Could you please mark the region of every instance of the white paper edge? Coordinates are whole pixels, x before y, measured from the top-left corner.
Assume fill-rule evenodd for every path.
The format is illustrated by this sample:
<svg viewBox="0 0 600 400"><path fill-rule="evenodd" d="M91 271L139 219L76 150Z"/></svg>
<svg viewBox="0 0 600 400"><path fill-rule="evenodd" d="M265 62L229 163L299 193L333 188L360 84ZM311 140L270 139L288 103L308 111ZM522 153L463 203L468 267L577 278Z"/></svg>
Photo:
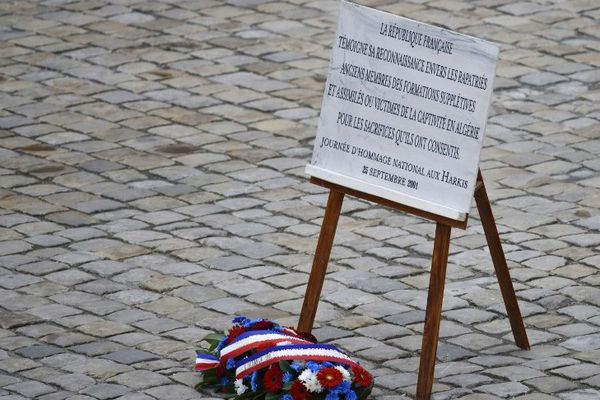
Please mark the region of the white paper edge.
<svg viewBox="0 0 600 400"><path fill-rule="evenodd" d="M317 178L355 190L367 193L393 201L401 204L459 221L465 221L467 217L467 213L405 194L374 184L344 175L309 164L307 164L305 170L308 175Z"/></svg>

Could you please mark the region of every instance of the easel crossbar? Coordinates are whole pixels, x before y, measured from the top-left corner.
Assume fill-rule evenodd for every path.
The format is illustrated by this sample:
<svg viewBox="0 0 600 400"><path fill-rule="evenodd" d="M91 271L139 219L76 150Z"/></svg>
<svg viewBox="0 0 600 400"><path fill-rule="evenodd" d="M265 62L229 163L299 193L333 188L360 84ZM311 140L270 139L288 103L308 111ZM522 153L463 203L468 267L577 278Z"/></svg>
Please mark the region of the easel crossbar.
<svg viewBox="0 0 600 400"><path fill-rule="evenodd" d="M449 226L464 229L466 228L468 219L468 214L464 221L452 219L412 207L408 206L386 199L370 194L349 188L314 177L310 177L310 182L317 185L339 192L376 203L383 205L387 207L425 218L433 221L442 223Z"/></svg>

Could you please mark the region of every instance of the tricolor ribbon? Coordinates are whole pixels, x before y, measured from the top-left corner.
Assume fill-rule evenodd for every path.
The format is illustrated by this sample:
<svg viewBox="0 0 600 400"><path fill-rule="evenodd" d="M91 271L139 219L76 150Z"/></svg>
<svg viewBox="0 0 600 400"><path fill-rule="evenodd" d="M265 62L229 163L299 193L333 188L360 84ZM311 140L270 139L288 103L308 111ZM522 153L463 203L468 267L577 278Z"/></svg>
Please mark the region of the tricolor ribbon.
<svg viewBox="0 0 600 400"><path fill-rule="evenodd" d="M283 360L298 360L325 361L334 362L351 366L357 366L359 365L348 357L348 356L341 352L333 345L301 344L300 345L278 346L259 352L251 356L245 358L236 364L236 379L241 379L251 373Z"/></svg>
<svg viewBox="0 0 600 400"><path fill-rule="evenodd" d="M205 354L197 353L196 358L195 370L199 371L203 371L215 368L221 363L218 358L209 354Z"/></svg>
<svg viewBox="0 0 600 400"><path fill-rule="evenodd" d="M311 342L286 333L279 332L271 330L262 330L258 331L252 331L246 332L237 337L232 343L225 347L220 352L221 359L225 361L228 359L236 357L252 349L258 349L276 346L281 343L292 344L311 344Z"/></svg>

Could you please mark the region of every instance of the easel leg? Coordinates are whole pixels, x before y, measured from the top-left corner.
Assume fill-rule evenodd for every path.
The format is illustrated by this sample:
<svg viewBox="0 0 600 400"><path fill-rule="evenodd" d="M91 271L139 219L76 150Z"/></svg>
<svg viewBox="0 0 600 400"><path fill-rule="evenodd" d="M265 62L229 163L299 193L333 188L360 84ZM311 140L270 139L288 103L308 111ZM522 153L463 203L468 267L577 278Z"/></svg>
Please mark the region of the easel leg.
<svg viewBox="0 0 600 400"><path fill-rule="evenodd" d="M505 305L515 341L518 347L525 349L530 348L525 328L507 265L489 200L481 174L479 172L479 184L478 188L475 192L475 199L491 256Z"/></svg>
<svg viewBox="0 0 600 400"><path fill-rule="evenodd" d="M327 206L322 224L317 246L301 312L298 326L298 330L304 332L311 332L313 325L321 292L323 285L339 217L343 201L344 195L342 192L331 190L328 199Z"/></svg>
<svg viewBox="0 0 600 400"><path fill-rule="evenodd" d="M441 315L445 280L449 247L450 239L451 227L437 222L436 228L429 288L424 330L421 351L419 372L416 395L417 400L427 400L430 398L433 382Z"/></svg>

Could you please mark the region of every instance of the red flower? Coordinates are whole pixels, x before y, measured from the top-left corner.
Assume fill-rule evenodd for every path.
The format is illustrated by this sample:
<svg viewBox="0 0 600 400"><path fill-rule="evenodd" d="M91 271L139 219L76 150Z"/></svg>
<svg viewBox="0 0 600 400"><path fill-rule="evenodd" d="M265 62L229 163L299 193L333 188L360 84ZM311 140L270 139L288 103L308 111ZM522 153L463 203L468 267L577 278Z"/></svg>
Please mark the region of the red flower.
<svg viewBox="0 0 600 400"><path fill-rule="evenodd" d="M252 330L268 330L272 328L273 328L274 325L273 322L265 320L262 320L257 322L252 326Z"/></svg>
<svg viewBox="0 0 600 400"><path fill-rule="evenodd" d="M333 388L341 384L343 380L343 376L341 372L335 368L331 367L323 368L317 372L317 378L320 384L325 388Z"/></svg>
<svg viewBox="0 0 600 400"><path fill-rule="evenodd" d="M225 344L229 344L230 343L236 338L247 330L243 327L238 325L235 325L229 330L227 340L226 338Z"/></svg>
<svg viewBox="0 0 600 400"><path fill-rule="evenodd" d="M306 400L311 399L311 397L310 393L301 381L297 380L295 380L292 385L290 389L290 395L292 396L293 400Z"/></svg>
<svg viewBox="0 0 600 400"><path fill-rule="evenodd" d="M370 386L372 382L372 378L368 371L363 368L364 367L358 366L352 366L352 371L354 376L354 380L352 381L357 385L363 387L368 387Z"/></svg>
<svg viewBox="0 0 600 400"><path fill-rule="evenodd" d="M265 390L271 393L276 393L283 388L283 373L281 369L277 366L271 366L266 372L264 376L264 384Z"/></svg>

